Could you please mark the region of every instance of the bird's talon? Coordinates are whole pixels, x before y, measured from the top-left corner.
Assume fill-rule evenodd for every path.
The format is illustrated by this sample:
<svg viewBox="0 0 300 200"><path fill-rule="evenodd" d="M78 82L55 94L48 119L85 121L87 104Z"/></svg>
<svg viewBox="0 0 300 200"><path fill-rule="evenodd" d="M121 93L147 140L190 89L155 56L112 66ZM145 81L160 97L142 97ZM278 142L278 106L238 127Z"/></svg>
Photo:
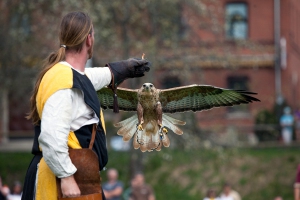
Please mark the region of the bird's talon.
<svg viewBox="0 0 300 200"><path fill-rule="evenodd" d="M164 127L161 126L160 130L159 131L161 135L163 133L166 134L168 133L168 130Z"/></svg>
<svg viewBox="0 0 300 200"><path fill-rule="evenodd" d="M137 127L138 131L143 131L143 128L141 124L140 123Z"/></svg>
<svg viewBox="0 0 300 200"><path fill-rule="evenodd" d="M168 133L168 130L165 128L164 129L163 127L162 132L166 134Z"/></svg>

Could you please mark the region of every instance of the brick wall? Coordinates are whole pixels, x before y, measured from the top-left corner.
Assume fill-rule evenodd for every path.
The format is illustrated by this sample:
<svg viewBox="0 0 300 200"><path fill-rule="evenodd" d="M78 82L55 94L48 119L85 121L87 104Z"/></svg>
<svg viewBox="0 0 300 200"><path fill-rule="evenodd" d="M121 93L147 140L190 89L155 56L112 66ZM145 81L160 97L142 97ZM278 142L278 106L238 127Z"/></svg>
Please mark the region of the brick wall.
<svg viewBox="0 0 300 200"><path fill-rule="evenodd" d="M294 109L299 108L300 106L299 98L300 98L299 86L300 80L300 1L296 0L288 0L286 1L281 1L281 36L286 38L287 44L287 67L282 70L282 92L284 97L289 105Z"/></svg>

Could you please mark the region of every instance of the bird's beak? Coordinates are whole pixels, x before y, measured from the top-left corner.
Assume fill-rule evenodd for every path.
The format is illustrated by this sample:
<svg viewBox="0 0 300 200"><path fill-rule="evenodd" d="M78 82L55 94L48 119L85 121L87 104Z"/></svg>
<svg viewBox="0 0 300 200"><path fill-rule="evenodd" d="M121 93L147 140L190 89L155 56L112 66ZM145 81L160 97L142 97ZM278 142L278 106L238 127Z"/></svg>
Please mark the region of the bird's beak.
<svg viewBox="0 0 300 200"><path fill-rule="evenodd" d="M150 87L148 86L146 86L145 89L146 91L150 91Z"/></svg>

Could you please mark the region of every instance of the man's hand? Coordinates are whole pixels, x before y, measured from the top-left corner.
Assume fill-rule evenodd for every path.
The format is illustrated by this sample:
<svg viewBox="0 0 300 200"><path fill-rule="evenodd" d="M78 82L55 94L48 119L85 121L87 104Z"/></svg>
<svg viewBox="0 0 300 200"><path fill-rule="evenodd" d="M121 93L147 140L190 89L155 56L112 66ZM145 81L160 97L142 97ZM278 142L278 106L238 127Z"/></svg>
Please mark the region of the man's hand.
<svg viewBox="0 0 300 200"><path fill-rule="evenodd" d="M108 63L107 65L110 69L113 76L113 81L112 79L111 87L114 88L121 84L125 79L130 78L140 77L144 76L144 73L149 71L151 66L150 62L145 59L133 58L129 58L131 59L116 62Z"/></svg>
<svg viewBox="0 0 300 200"><path fill-rule="evenodd" d="M61 188L63 197L76 197L80 196L81 193L79 188L75 180L73 175L68 177L62 178L61 179Z"/></svg>

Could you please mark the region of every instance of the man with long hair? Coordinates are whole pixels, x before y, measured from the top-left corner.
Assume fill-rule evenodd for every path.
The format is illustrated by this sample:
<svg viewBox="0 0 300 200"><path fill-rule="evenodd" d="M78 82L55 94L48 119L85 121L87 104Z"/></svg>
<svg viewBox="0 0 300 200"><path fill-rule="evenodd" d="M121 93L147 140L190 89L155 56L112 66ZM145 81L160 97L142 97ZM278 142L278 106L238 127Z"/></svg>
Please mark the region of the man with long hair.
<svg viewBox="0 0 300 200"><path fill-rule="evenodd" d="M30 112L27 118L32 120L35 127L35 136L32 151L34 155L26 175L22 199L50 200L58 198L58 191L61 191L63 197L79 197L81 193L80 189L74 177L74 175L77 170L68 153L69 149L75 149L88 148L93 140L92 150L97 154L100 171L104 167L108 160L107 155L104 120L102 114L96 91L105 86L110 86L114 91L118 85L127 78L143 77L145 72L150 70L150 63L144 59L130 59L117 62L108 63L106 67L92 68L85 68L87 60L93 56L94 30L92 22L90 18L86 13L80 12L73 12L64 16L61 23L59 39L61 44L57 51L49 55L38 77L30 100L31 106ZM60 188L57 188L58 185L57 180L59 180ZM95 138L91 138L95 131ZM87 166L91 163L86 163Z"/></svg>

